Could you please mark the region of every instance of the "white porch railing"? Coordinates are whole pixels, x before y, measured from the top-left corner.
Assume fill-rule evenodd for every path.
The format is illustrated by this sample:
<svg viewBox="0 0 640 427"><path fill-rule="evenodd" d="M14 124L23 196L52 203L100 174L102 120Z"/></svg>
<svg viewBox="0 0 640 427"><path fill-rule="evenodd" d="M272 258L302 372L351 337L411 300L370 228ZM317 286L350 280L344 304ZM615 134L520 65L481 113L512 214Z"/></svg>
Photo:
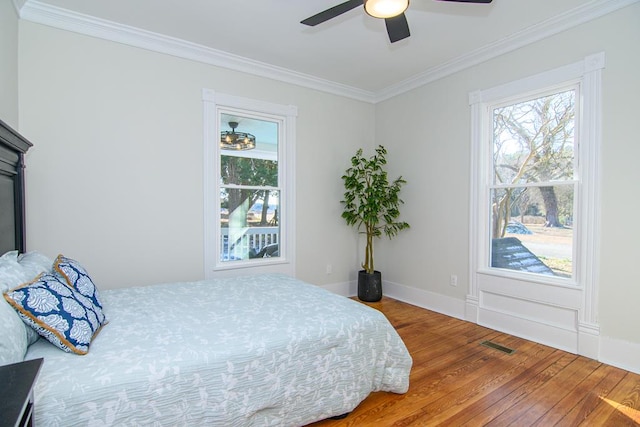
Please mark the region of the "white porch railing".
<svg viewBox="0 0 640 427"><path fill-rule="evenodd" d="M248 227L242 230L239 236L234 236L230 242L229 235L229 228L221 227L221 260L244 259L248 258L249 251L253 248L256 252L267 245L279 243L279 227ZM240 230L233 230L238 232Z"/></svg>

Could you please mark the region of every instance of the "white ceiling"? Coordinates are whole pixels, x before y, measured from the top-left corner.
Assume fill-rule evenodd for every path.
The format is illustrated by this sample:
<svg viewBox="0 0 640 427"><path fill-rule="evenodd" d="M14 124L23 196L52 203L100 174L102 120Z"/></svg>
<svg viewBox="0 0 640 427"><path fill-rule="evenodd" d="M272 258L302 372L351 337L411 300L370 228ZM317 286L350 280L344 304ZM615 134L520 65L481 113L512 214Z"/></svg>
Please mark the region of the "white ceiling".
<svg viewBox="0 0 640 427"><path fill-rule="evenodd" d="M236 68L267 75L292 72L289 77L321 86L334 87L331 91L370 100L384 97L386 92L400 92L405 85L419 85L421 80L442 74L444 69L459 69L578 24L639 0L495 0L490 4L455 3L430 0L412 0L406 15L410 26L411 37L393 44L388 42L384 21L369 17L360 7L316 27L308 27L298 23L303 19L342 2L342 0L55 0L14 0L22 18L82 32L87 25L74 27L68 23L76 19L95 21L104 27L116 22L124 30L138 29L170 37L164 39L185 41L214 53L233 54L226 59L240 60L243 65Z"/></svg>

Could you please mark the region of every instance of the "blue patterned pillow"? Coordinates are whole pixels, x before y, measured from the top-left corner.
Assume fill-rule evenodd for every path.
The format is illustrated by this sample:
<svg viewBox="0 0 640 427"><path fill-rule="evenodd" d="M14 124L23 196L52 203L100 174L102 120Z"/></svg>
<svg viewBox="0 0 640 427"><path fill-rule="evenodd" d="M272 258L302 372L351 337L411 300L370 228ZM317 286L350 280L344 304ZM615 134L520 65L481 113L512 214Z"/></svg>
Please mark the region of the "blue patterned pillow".
<svg viewBox="0 0 640 427"><path fill-rule="evenodd" d="M89 350L90 342L98 331L106 322L101 308L95 306L91 300L66 284L64 278L54 274L42 273L34 281L18 287L6 293L5 298L18 312L23 321L32 327L42 336L53 344L65 351L80 354L86 354Z"/></svg>
<svg viewBox="0 0 640 427"><path fill-rule="evenodd" d="M97 288L85 269L76 261L59 254L53 265L54 270L60 274L67 282L68 285L84 296L90 299L95 306L101 309L103 306L100 300Z"/></svg>

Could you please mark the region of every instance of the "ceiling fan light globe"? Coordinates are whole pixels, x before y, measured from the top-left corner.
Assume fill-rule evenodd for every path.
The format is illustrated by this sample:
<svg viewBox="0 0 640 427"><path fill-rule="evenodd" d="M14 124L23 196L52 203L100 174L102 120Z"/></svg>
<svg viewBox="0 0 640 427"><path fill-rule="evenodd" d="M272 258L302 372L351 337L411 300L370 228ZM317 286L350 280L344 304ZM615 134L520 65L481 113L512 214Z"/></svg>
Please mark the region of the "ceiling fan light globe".
<svg viewBox="0 0 640 427"><path fill-rule="evenodd" d="M384 19L397 16L405 12L409 5L409 0L364 0L364 8L367 14L373 17Z"/></svg>

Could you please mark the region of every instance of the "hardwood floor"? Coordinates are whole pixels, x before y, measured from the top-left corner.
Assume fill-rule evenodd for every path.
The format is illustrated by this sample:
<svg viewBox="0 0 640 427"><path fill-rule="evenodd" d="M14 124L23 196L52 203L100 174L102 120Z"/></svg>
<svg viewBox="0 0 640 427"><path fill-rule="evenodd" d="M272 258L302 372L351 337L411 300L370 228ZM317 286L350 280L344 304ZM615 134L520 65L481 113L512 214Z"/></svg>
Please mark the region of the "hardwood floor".
<svg viewBox="0 0 640 427"><path fill-rule="evenodd" d="M413 358L409 392L403 395L381 392L373 393L343 420L324 420L310 425L314 427L369 426L579 426L640 426L640 376L602 363L400 302L385 297L381 302L368 304L383 312L399 332ZM516 350L512 355L479 344L485 340Z"/></svg>

